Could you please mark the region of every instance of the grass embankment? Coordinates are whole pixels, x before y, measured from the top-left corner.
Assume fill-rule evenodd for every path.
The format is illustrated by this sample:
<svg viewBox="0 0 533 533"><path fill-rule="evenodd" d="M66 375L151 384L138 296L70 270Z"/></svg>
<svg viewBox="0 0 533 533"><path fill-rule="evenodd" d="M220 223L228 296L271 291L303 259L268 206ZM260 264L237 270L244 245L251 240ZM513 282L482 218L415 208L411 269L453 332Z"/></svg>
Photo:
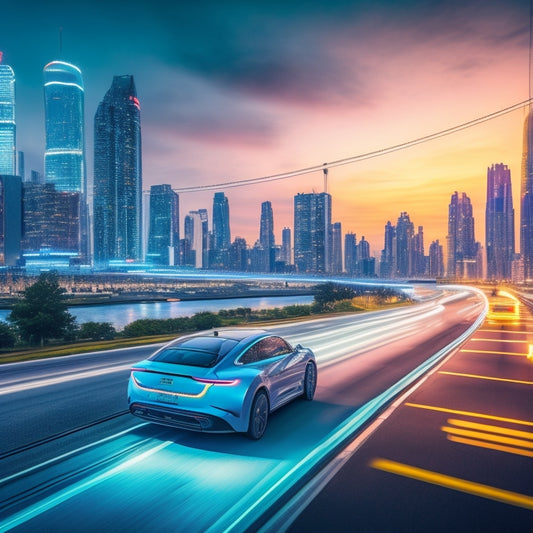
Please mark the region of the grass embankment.
<svg viewBox="0 0 533 533"><path fill-rule="evenodd" d="M216 327L248 327L257 328L266 327L273 324L318 319L328 316L334 316L380 310L401 306L409 305L411 301L394 299L386 302L371 296L359 296L349 300L337 302L328 309L320 312L314 311L308 314L287 317L275 316L281 314L285 308L268 309L255 311L246 318L239 319L234 316L230 318L222 318L227 311L219 312L220 322ZM86 341L81 341L64 344L50 344L44 347L34 347L23 350L11 350L0 354L0 364L41 359L92 352L111 350L167 342L177 337L194 332L195 331L181 331L175 333L129 337L120 336L112 340Z"/></svg>

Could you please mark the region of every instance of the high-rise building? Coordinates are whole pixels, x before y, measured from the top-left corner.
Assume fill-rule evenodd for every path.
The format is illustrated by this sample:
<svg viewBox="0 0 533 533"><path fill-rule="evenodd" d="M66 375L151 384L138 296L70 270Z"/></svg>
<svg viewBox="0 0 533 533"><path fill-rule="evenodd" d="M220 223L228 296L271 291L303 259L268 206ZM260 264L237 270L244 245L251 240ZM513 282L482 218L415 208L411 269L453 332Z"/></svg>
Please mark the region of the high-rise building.
<svg viewBox="0 0 533 533"><path fill-rule="evenodd" d="M389 220L385 226L384 241L384 249L382 250L380 268L380 277L389 279L393 277L395 272L394 266L396 261L396 229Z"/></svg>
<svg viewBox="0 0 533 533"><path fill-rule="evenodd" d="M16 266L20 258L21 252L22 222L22 186L20 177L12 175L0 175L0 266Z"/></svg>
<svg viewBox="0 0 533 533"><path fill-rule="evenodd" d="M342 226L340 222L337 222L332 224L331 231L331 265L330 272L333 274L338 274L342 273L343 269L342 252Z"/></svg>
<svg viewBox="0 0 533 533"><path fill-rule="evenodd" d="M418 226L418 232L413 235L411 254L411 262L410 275L416 277L422 277L426 275L426 258L424 249L423 226Z"/></svg>
<svg viewBox="0 0 533 533"><path fill-rule="evenodd" d="M328 272L330 253L331 201L331 195L327 193L298 193L294 198L294 262L298 272L306 272L323 273Z"/></svg>
<svg viewBox="0 0 533 533"><path fill-rule="evenodd" d="M429 276L433 278L440 278L444 276L444 263L443 248L438 239L432 242L429 249Z"/></svg>
<svg viewBox="0 0 533 533"><path fill-rule="evenodd" d="M0 52L0 174L7 175L16 175L16 130L15 107L15 76L12 67L2 63L2 52Z"/></svg>
<svg viewBox="0 0 533 533"><path fill-rule="evenodd" d="M533 278L533 109L530 110L524 124L522 164L521 173L521 199L520 230L520 251L523 262L524 279L529 279Z"/></svg>
<svg viewBox="0 0 533 533"><path fill-rule="evenodd" d="M292 255L291 251L292 249L291 230L288 226L282 229L282 242L280 258L281 261L285 262L286 266L292 264Z"/></svg>
<svg viewBox="0 0 533 533"><path fill-rule="evenodd" d="M472 207L470 199L465 193L461 193L455 192L451 197L451 201L449 207L448 226L447 245L447 276L453 278L475 278L480 277L480 271L481 267L478 256L480 245L475 241L474 220Z"/></svg>
<svg viewBox="0 0 533 533"><path fill-rule="evenodd" d="M54 254L60 253L73 258L78 256L76 249L79 237L80 207L80 193L57 191L54 184L25 183L23 187L23 231L22 248L25 253L37 253L46 248L47 253Z"/></svg>
<svg viewBox="0 0 533 533"><path fill-rule="evenodd" d="M247 244L245 239L240 237L236 237L231 245L230 250L230 269L236 271L242 272L248 270L248 255Z"/></svg>
<svg viewBox="0 0 533 533"><path fill-rule="evenodd" d="M84 260L89 259L87 188L85 154L84 113L84 89L81 70L74 65L61 61L52 61L43 68L45 117L45 153L44 158L45 182L54 185L57 192L77 193L80 200L80 226L78 230L79 236L73 251L77 251Z"/></svg>
<svg viewBox="0 0 533 533"><path fill-rule="evenodd" d="M207 264L208 222L207 210L201 209L197 211L191 211L186 215L184 225L184 236L187 243L186 247L190 252L189 258L186 258L186 265L198 268L205 268Z"/></svg>
<svg viewBox="0 0 533 533"><path fill-rule="evenodd" d="M140 105L137 96L133 76L125 75L114 77L110 88L99 105L95 116L94 129L94 263L106 263L110 260L142 260L142 175Z"/></svg>
<svg viewBox="0 0 533 533"><path fill-rule="evenodd" d="M352 275L356 274L357 264L357 248L356 235L352 233L346 233L344 241L344 269L347 274Z"/></svg>
<svg viewBox="0 0 533 533"><path fill-rule="evenodd" d="M505 165L501 163L492 165L487 171L486 235L487 275L488 279L509 280L512 276L512 261L514 260L515 248L514 212L513 206L510 169Z"/></svg>
<svg viewBox="0 0 533 533"><path fill-rule="evenodd" d="M261 204L259 247L254 247L254 251L262 249L265 256L263 260L265 269L262 271L271 272L274 270L275 254L275 248L274 225L272 205L270 201L266 201Z"/></svg>
<svg viewBox="0 0 533 533"><path fill-rule="evenodd" d="M212 249L209 250L209 267L217 269L228 269L230 260L229 253L231 242L230 221L229 204L228 199L223 192L215 192L213 202L212 222L213 226L212 231Z"/></svg>
<svg viewBox="0 0 533 533"><path fill-rule="evenodd" d="M149 211L150 215L147 254L147 262L160 265L176 265L179 261L179 199L178 194L173 191L170 185L164 184L162 185L152 185L150 189L150 204Z"/></svg>
<svg viewBox="0 0 533 533"><path fill-rule="evenodd" d="M414 225L410 220L409 216L406 212L402 212L397 222L396 229L396 261L395 276L401 278L405 278L411 276L412 272L412 253L414 230Z"/></svg>
<svg viewBox="0 0 533 533"><path fill-rule="evenodd" d="M26 181L25 175L26 177L25 170L25 161L24 152L22 151L18 151L17 162L17 175L21 177L22 182Z"/></svg>

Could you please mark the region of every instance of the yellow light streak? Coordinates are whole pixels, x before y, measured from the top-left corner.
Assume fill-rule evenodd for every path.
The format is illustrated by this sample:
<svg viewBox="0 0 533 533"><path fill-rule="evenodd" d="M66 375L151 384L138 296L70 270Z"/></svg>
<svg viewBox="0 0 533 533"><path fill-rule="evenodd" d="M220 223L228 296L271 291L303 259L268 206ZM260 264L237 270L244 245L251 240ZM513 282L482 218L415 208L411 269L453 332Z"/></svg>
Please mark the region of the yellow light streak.
<svg viewBox="0 0 533 533"><path fill-rule="evenodd" d="M504 382L518 384L533 385L533 382L529 381L508 379L509 378L501 378L488 376L476 375L461 373L451 372L445 371L441 371L438 373L446 375L462 377L485 380Z"/></svg>
<svg viewBox="0 0 533 533"><path fill-rule="evenodd" d="M453 409L414 403L406 403L403 405L410 407L421 409L447 413L459 415L498 421L521 425L529 426L533 427L533 421L528 421L516 419L502 417L486 414Z"/></svg>
<svg viewBox="0 0 533 533"><path fill-rule="evenodd" d="M454 419L450 419L446 422L451 425L489 432L525 439L533 440L533 433L524 431L516 430L504 427L478 423L464 420Z"/></svg>
<svg viewBox="0 0 533 533"><path fill-rule="evenodd" d="M503 330L499 328L495 329L489 328L481 328L476 331L481 332L487 332L491 333L495 332L502 333L502 331L504 331L506 336L509 335L529 335L530 333L526 331L519 331Z"/></svg>
<svg viewBox="0 0 533 533"><path fill-rule="evenodd" d="M509 339L489 338L479 338L475 337L470 339L472 341L494 342L508 343L527 344L528 344L528 340L513 340ZM496 331L496 330L490 330L492 331ZM497 331L501 331L502 330L498 330Z"/></svg>
<svg viewBox="0 0 533 533"><path fill-rule="evenodd" d="M472 353L485 354L506 355L525 357L526 355L527 354L510 352L493 351L485 350L465 349L461 349L460 352Z"/></svg>
<svg viewBox="0 0 533 533"><path fill-rule="evenodd" d="M533 345L531 344L530 343L528 352L527 357L528 360L533 361Z"/></svg>
<svg viewBox="0 0 533 533"><path fill-rule="evenodd" d="M378 458L371 461L370 466L376 469L401 476L424 482L476 496L527 509L533 511L533 497L502 489L446 475L393 461L381 458Z"/></svg>
<svg viewBox="0 0 533 533"><path fill-rule="evenodd" d="M448 440L454 442L487 449L504 452L527 457L533 457L533 452L519 448L508 446L500 445L488 442L479 441L471 439L449 435L447 436Z"/></svg>
<svg viewBox="0 0 533 533"><path fill-rule="evenodd" d="M441 430L448 434L458 436L498 443L516 447L519 448L519 447L528 449L529 448L533 449L533 443L526 440L513 438L509 437L465 429L459 428L455 428L448 426L443 426Z"/></svg>

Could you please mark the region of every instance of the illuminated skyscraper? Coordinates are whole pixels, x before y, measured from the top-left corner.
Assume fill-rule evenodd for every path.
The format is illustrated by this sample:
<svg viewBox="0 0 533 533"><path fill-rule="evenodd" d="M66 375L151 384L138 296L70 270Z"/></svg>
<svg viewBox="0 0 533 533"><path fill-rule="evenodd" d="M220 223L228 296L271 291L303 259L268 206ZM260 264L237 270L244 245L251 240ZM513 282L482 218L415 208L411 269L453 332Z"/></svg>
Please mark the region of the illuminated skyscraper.
<svg viewBox="0 0 533 533"><path fill-rule="evenodd" d="M521 203L520 226L520 252L523 260L524 272L524 279L531 279L533 276L533 110L531 110L526 118L524 126L522 163L521 176Z"/></svg>
<svg viewBox="0 0 533 533"><path fill-rule="evenodd" d="M331 201L331 195L327 193L299 193L294 198L294 262L298 272L309 272L324 273L328 271L330 254Z"/></svg>
<svg viewBox="0 0 533 533"><path fill-rule="evenodd" d="M474 221L473 212L470 198L464 193L460 194L456 192L452 195L449 207L447 244L447 276L454 278L473 278L480 277L481 266L478 260L479 243L475 242Z"/></svg>
<svg viewBox="0 0 533 533"><path fill-rule="evenodd" d="M266 201L261 204L260 231L259 243L264 255L263 261L264 267L261 271L271 272L274 270L275 254L275 248L274 225L272 205L270 201Z"/></svg>
<svg viewBox="0 0 533 533"><path fill-rule="evenodd" d="M342 252L342 227L340 222L337 222L332 225L331 230L331 268L330 272L334 274L338 274L342 273L343 269Z"/></svg>
<svg viewBox="0 0 533 533"><path fill-rule="evenodd" d="M209 252L209 264L210 268L221 269L225 269L229 267L230 259L231 233L230 235L230 221L229 204L228 199L223 192L215 192L213 200L212 227L213 239L212 248Z"/></svg>
<svg viewBox="0 0 533 533"><path fill-rule="evenodd" d="M403 278L411 276L412 272L412 256L414 229L414 225L410 220L409 214L403 211L397 221L396 230L396 264L395 273L396 277Z"/></svg>
<svg viewBox="0 0 533 533"><path fill-rule="evenodd" d="M150 215L148 240L147 261L155 264L164 265L174 265L178 263L179 241L179 197L167 183L162 185L152 185L150 189L150 207L149 211Z"/></svg>
<svg viewBox="0 0 533 533"><path fill-rule="evenodd" d="M78 238L73 251L77 251L84 259L88 259L88 220L84 128L84 89L81 71L77 66L61 61L54 61L47 64L43 69L45 116L45 153L44 158L45 182L54 185L57 192L77 193L80 200Z"/></svg>
<svg viewBox="0 0 533 533"><path fill-rule="evenodd" d="M510 169L504 164L496 164L488 168L487 175L486 231L487 275L488 279L496 279L500 280L511 279L511 271L515 250L514 211L513 206Z"/></svg>
<svg viewBox="0 0 533 533"><path fill-rule="evenodd" d="M142 260L142 175L140 107L132 75L114 76L111 87L98 107L94 124L94 263L105 263L112 259L127 260Z"/></svg>
<svg viewBox="0 0 533 533"><path fill-rule="evenodd" d="M16 132L15 109L15 77L12 68L8 65L2 63L2 52L0 52L0 174L9 175L16 175Z"/></svg>

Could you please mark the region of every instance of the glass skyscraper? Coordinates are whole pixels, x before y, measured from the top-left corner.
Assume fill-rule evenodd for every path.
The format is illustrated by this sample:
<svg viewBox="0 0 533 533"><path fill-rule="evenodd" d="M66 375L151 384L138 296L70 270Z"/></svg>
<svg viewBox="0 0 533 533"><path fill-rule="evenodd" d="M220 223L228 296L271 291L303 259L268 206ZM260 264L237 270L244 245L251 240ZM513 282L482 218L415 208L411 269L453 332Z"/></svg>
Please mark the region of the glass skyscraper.
<svg viewBox="0 0 533 533"><path fill-rule="evenodd" d="M16 175L16 132L15 109L15 75L10 65L2 64L2 52L0 52L0 174L7 175Z"/></svg>
<svg viewBox="0 0 533 533"><path fill-rule="evenodd" d="M111 260L142 260L142 173L140 107L136 92L133 75L114 76L111 87L98 107L94 122L94 263L103 264Z"/></svg>
<svg viewBox="0 0 533 533"><path fill-rule="evenodd" d="M54 185L57 193L78 193L80 203L79 210L79 225L77 242L67 250L80 254L85 261L89 256L88 233L87 185L86 176L84 120L84 89L81 70L74 65L61 61L52 61L43 68L45 117L45 153L44 158L45 182Z"/></svg>
<svg viewBox="0 0 533 533"><path fill-rule="evenodd" d="M449 208L448 224L447 247L447 276L453 278L474 278L479 277L478 253L479 249L479 245L475 240L474 221L472 205L469 197L464 193L455 192L451 197Z"/></svg>
<svg viewBox="0 0 533 533"><path fill-rule="evenodd" d="M520 251L524 267L524 278L527 280L533 278L533 110L530 111L524 123L522 165L521 174L521 203L520 226Z"/></svg>
<svg viewBox="0 0 533 533"><path fill-rule="evenodd" d="M331 207L331 195L327 193L299 193L294 198L294 262L298 272L309 272L324 273L329 271L330 245Z"/></svg>
<svg viewBox="0 0 533 533"><path fill-rule="evenodd" d="M208 251L209 259L209 267L216 269L229 269L230 257L231 237L230 232L230 221L229 204L228 199L223 192L216 192L213 199L212 220L212 248Z"/></svg>
<svg viewBox="0 0 533 533"><path fill-rule="evenodd" d="M512 269L512 262L514 258L515 248L514 210L513 206L510 169L505 164L496 164L487 169L486 234L487 272L487 278L502 280L511 279Z"/></svg>
<svg viewBox="0 0 533 533"><path fill-rule="evenodd" d="M150 214L148 244L147 261L155 264L166 265L176 265L179 249L179 199L178 194L173 191L170 185L164 184L162 185L152 185L150 189Z"/></svg>

